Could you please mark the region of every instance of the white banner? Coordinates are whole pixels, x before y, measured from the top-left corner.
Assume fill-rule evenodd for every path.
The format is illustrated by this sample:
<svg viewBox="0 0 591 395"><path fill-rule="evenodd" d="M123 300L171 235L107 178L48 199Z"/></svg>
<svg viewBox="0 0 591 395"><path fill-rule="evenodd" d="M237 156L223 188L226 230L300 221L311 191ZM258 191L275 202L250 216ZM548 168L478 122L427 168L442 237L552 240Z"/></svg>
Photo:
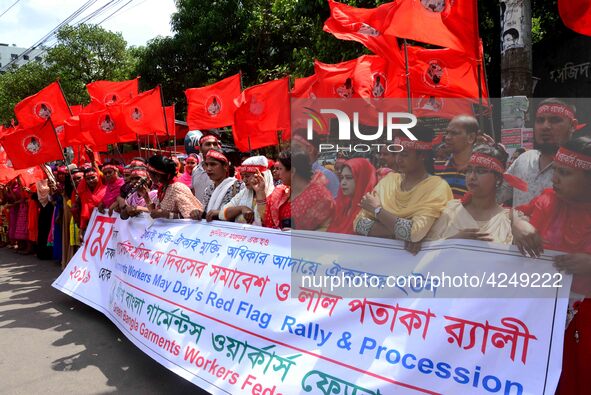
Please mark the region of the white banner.
<svg viewBox="0 0 591 395"><path fill-rule="evenodd" d="M133 343L165 367L214 394L286 395L304 393L327 394L553 394L560 374L563 336L570 279L555 272L548 256L538 260L522 258L513 248L490 243L449 241L427 244L417 256L409 255L398 242L363 237L305 232L299 234L221 222L210 223L178 220L154 220L144 217L125 221L93 213L84 244L53 286L104 313ZM309 282L325 278L377 280L373 289L349 289L343 297L343 287L318 289ZM474 288L480 288L478 296L503 288L503 294L492 293L493 298L468 297ZM420 284L408 282L403 273L426 281ZM388 267L396 267L397 279L389 278Z"/></svg>

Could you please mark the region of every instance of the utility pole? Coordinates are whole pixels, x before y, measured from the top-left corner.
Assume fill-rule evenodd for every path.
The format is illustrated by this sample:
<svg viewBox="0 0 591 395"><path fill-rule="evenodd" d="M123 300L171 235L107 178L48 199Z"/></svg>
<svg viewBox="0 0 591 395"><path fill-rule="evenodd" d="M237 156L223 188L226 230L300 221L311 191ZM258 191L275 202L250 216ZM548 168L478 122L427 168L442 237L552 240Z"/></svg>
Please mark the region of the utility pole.
<svg viewBox="0 0 591 395"><path fill-rule="evenodd" d="M501 8L501 50L502 54L501 59L501 97L514 96L521 96L532 97L532 21L531 0L501 0L500 4Z"/></svg>

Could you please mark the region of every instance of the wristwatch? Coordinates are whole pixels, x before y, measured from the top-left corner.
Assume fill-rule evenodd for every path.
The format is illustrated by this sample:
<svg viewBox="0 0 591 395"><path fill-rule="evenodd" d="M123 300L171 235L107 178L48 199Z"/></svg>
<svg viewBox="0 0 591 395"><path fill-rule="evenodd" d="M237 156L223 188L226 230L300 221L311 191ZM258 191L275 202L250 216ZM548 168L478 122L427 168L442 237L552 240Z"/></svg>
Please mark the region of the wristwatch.
<svg viewBox="0 0 591 395"><path fill-rule="evenodd" d="M382 210L382 206L379 206L375 208L374 211L374 216L377 217Z"/></svg>

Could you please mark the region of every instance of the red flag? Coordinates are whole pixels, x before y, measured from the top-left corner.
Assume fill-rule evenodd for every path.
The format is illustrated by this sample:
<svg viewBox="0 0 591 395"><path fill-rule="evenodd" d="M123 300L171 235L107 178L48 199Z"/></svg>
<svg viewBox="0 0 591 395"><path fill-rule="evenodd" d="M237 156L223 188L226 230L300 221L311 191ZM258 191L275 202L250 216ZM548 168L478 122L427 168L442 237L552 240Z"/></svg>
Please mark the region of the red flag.
<svg viewBox="0 0 591 395"><path fill-rule="evenodd" d="M89 145L93 147L99 147L120 142L135 141L136 137L135 133L128 128L121 114L121 110L120 106L109 106L108 110L100 111L92 113L82 113L79 115L80 123L80 132L76 139L72 139L68 134L69 144L74 144Z"/></svg>
<svg viewBox="0 0 591 395"><path fill-rule="evenodd" d="M27 186L31 186L31 185L36 183L36 181L41 180L46 178L44 171L38 166L34 166L24 170L17 171L16 173L21 177L23 185Z"/></svg>
<svg viewBox="0 0 591 395"><path fill-rule="evenodd" d="M44 123L30 128L21 129L14 133L3 137L0 140L7 154L13 165L14 169L23 169L55 160L63 159L63 155L57 138L50 120Z"/></svg>
<svg viewBox="0 0 591 395"><path fill-rule="evenodd" d="M354 7L331 0L329 0L331 15L325 22L323 30L334 35L337 39L357 41L361 43L376 54L403 65L403 60L398 49L397 37L387 34L387 29L393 18L393 14L396 10L397 4L393 2L382 5L376 8L368 9Z"/></svg>
<svg viewBox="0 0 591 395"><path fill-rule="evenodd" d="M132 98L138 95L139 90L138 87L138 78L130 80L117 82L111 81L96 81L86 85L87 89L92 101L98 102L103 105L118 104L123 103Z"/></svg>
<svg viewBox="0 0 591 395"><path fill-rule="evenodd" d="M413 113L418 117L434 117L450 119L458 115L474 115L473 105L474 101L473 99L449 98L445 98L429 95L421 95L412 98Z"/></svg>
<svg viewBox="0 0 591 395"><path fill-rule="evenodd" d="M82 111L84 107L83 105L71 105L70 108L72 115L79 115Z"/></svg>
<svg viewBox="0 0 591 395"><path fill-rule="evenodd" d="M234 141L238 149L243 152L267 146L276 145L278 141L277 130L283 130L283 136L286 140L290 138L290 114L289 91L289 80L288 77L272 81L245 89L237 100L238 109L234 113L233 133Z"/></svg>
<svg viewBox="0 0 591 395"><path fill-rule="evenodd" d="M437 97L458 98L470 98L477 101L479 97L478 70L479 65L477 61L469 59L463 54L451 49L429 49L413 46L407 48L408 57L410 76L412 96L417 97L421 95L432 95ZM481 93L485 102L488 96L483 76L481 76Z"/></svg>
<svg viewBox="0 0 591 395"><path fill-rule="evenodd" d="M165 107L166 119L167 126L169 135L172 136L175 134L175 127L176 129L175 120L175 107L176 106L172 105L171 106L167 106Z"/></svg>
<svg viewBox="0 0 591 395"><path fill-rule="evenodd" d="M291 98L315 98L316 96L313 89L314 85L317 81L317 77L315 74L311 76L295 79L294 83L294 87L291 92Z"/></svg>
<svg viewBox="0 0 591 395"><path fill-rule="evenodd" d="M54 125L63 123L63 121L72 115L70 111L66 100L58 83L54 82L34 95L28 97L24 99L16 105L14 111L21 127L27 128L38 125L51 117L52 121Z"/></svg>
<svg viewBox="0 0 591 395"><path fill-rule="evenodd" d="M559 14L563 22L567 27L576 32L583 35L591 36L591 3L587 0L559 0L558 3Z"/></svg>
<svg viewBox="0 0 591 395"><path fill-rule="evenodd" d="M166 125L164 116L164 112L160 87L158 87L140 94L126 103L116 106L108 106L111 113L118 107L122 120L127 128L134 133L146 135L147 134L151 135L156 134L166 135ZM134 135L132 139L127 141L136 140Z"/></svg>
<svg viewBox="0 0 591 395"><path fill-rule="evenodd" d="M453 49L463 52L468 56L474 59L478 59L479 53L479 42L477 0L397 0L395 12L390 15L394 16L384 34L400 37Z"/></svg>
<svg viewBox="0 0 591 395"><path fill-rule="evenodd" d="M236 74L211 85L199 88L192 88L185 91L188 104L187 122L190 130L215 128L227 126L233 124L234 114L236 107L234 101L240 94L241 89L240 78L240 74Z"/></svg>
<svg viewBox="0 0 591 395"><path fill-rule="evenodd" d="M390 97L406 97L406 92L400 89L400 79L404 70L397 69L395 65L376 55L365 55L356 59L336 64L327 64L315 60L315 68L317 80L312 89L317 98L372 98L376 99Z"/></svg>

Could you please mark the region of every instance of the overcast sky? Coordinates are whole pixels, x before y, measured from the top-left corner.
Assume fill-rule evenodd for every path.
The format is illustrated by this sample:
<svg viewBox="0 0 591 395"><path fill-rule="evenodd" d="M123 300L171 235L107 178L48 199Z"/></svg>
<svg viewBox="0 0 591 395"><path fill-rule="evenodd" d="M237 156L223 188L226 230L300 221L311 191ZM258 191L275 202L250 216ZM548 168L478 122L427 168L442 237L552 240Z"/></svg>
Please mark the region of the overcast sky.
<svg viewBox="0 0 591 395"><path fill-rule="evenodd" d="M27 48L31 46L82 6L87 0L21 0L4 15L0 17L0 42ZM117 32L121 32L128 45L145 45L147 41L159 35L166 36L171 35L170 24L170 15L176 11L174 0L132 0L130 3L101 25L105 29ZM102 14L89 23L99 23L129 0L122 0L117 6ZM107 3L111 0L97 0L95 4L84 13L81 18ZM4 13L16 0L0 0L0 14Z"/></svg>

